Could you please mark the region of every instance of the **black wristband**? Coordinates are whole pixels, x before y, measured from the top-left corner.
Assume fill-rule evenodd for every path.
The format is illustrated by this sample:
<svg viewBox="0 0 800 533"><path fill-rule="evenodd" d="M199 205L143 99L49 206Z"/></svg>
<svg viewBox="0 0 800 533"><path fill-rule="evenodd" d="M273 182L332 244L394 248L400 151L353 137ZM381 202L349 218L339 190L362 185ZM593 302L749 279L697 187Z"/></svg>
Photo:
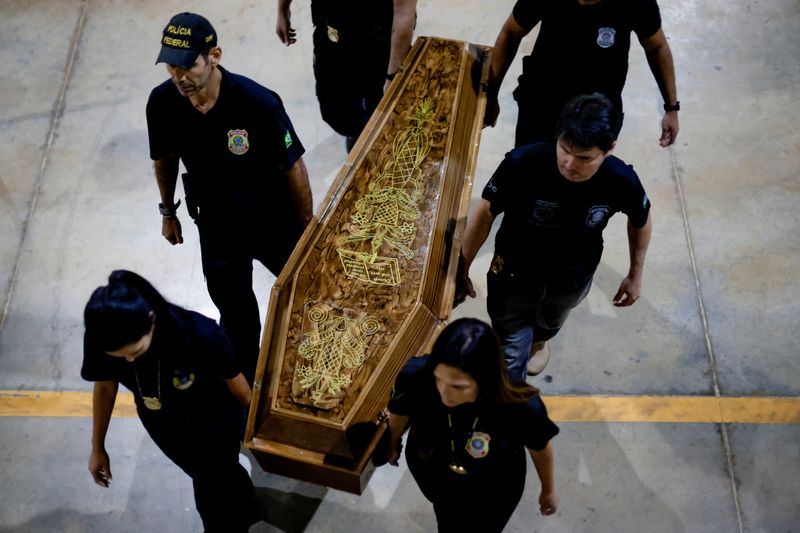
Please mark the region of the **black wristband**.
<svg viewBox="0 0 800 533"><path fill-rule="evenodd" d="M663 107L663 108L665 112L678 111L680 110L680 103L681 102L677 101L673 104L671 104L665 103Z"/></svg>
<svg viewBox="0 0 800 533"><path fill-rule="evenodd" d="M397 73L397 72L393 73L390 73L392 74L387 73L386 78L388 81L391 81L396 77Z"/></svg>
<svg viewBox="0 0 800 533"><path fill-rule="evenodd" d="M181 204L180 198L177 203L176 203L171 207L167 207L162 203L158 204L160 214L165 217L171 218L174 217L178 208Z"/></svg>

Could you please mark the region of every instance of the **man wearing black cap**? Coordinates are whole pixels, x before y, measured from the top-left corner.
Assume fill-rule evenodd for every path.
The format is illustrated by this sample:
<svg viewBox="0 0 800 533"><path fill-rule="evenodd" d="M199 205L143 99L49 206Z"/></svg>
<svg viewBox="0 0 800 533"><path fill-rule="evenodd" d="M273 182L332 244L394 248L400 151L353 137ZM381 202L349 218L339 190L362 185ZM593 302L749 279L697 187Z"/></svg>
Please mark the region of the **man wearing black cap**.
<svg viewBox="0 0 800 533"><path fill-rule="evenodd" d="M181 224L176 213L181 201L174 202L179 162L183 162L187 172L183 177L186 208L198 227L204 273L209 293L221 316L220 322L235 348L248 381L252 385L257 361L261 325L257 301L252 288L252 260L257 259L275 275L279 274L312 216L312 197L306 168L302 158L304 150L277 94L247 78L227 71L220 66L222 51L217 44L217 34L207 19L197 14L181 13L173 17L164 29L157 63L166 63L169 79L152 90L147 106L147 116L150 152L161 196L162 234L173 245L183 243Z"/></svg>

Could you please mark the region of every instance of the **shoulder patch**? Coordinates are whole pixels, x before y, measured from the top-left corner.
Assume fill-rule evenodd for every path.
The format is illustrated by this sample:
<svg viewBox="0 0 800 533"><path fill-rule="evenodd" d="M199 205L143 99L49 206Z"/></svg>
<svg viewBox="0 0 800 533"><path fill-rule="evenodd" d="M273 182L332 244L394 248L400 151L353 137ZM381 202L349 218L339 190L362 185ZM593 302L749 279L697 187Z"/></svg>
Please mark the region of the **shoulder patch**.
<svg viewBox="0 0 800 533"><path fill-rule="evenodd" d="M293 142L292 137L289 130L286 130L285 137L284 135L284 140L286 148L289 148L292 144Z"/></svg>

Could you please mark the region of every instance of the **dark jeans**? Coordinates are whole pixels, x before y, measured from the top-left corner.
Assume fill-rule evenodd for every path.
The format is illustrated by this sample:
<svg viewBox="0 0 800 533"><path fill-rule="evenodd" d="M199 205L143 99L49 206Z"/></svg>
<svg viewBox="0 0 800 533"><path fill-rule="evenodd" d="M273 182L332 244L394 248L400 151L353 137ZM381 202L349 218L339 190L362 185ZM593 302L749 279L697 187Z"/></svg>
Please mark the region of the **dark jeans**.
<svg viewBox="0 0 800 533"><path fill-rule="evenodd" d="M316 82L316 91L323 120L327 123L339 134L348 137L358 137L383 96L383 87L386 79L390 50L391 26L384 28L376 28L363 35L354 36L343 33L339 35L339 42L335 43L329 40L327 26L319 25L314 30L314 71Z"/></svg>
<svg viewBox="0 0 800 533"><path fill-rule="evenodd" d="M493 327L499 338L504 350L509 378L513 380L524 381L526 377L528 360L533 342L549 340L557 334L572 309L578 305L588 293L591 286L592 278L576 284L565 280L552 280L543 284L521 279L519 275L504 269L498 275L490 271L487 275L488 294L487 299L487 308Z"/></svg>

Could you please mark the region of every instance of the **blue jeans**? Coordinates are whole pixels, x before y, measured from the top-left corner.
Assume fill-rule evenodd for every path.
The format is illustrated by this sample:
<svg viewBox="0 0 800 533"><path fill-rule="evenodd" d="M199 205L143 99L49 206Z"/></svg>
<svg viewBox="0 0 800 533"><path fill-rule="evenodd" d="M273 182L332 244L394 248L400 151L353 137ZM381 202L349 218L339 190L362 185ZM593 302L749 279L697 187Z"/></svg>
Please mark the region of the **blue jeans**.
<svg viewBox="0 0 800 533"><path fill-rule="evenodd" d="M487 299L487 309L494 329L500 339L504 351L508 375L511 380L522 381L526 379L528 361L532 344L538 341L547 341L557 334L572 309L578 305L588 293L592 282L591 275L587 280L576 284L565 280L549 280L544 284L522 279L509 270L503 270L499 273L488 272L487 277L488 294Z"/></svg>

